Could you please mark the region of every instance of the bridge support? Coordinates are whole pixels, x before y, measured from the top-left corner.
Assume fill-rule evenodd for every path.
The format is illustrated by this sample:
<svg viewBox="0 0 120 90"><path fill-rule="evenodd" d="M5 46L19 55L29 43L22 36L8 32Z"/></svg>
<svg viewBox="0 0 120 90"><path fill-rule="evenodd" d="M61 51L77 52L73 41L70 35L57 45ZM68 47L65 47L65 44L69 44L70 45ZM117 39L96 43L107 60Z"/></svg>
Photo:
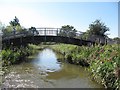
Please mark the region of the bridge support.
<svg viewBox="0 0 120 90"><path fill-rule="evenodd" d="M23 37L20 37L20 41L21 45L21 47L23 43L22 38Z"/></svg>
<svg viewBox="0 0 120 90"><path fill-rule="evenodd" d="M46 45L46 29L45 27L44 33L45 37L45 41L44 41Z"/></svg>
<svg viewBox="0 0 120 90"><path fill-rule="evenodd" d="M32 37L32 42L34 45L34 34Z"/></svg>

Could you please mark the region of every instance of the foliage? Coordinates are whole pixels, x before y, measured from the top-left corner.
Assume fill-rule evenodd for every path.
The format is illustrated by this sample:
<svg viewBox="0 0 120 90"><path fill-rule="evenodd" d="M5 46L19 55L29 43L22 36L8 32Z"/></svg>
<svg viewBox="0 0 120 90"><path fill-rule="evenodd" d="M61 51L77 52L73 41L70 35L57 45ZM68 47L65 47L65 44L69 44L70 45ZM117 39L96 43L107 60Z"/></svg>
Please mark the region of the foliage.
<svg viewBox="0 0 120 90"><path fill-rule="evenodd" d="M3 36L6 36L4 37L12 35L23 32L24 31L28 31L23 27L21 26L17 17L15 15L15 19L12 20L14 21L10 21L10 25L7 26L2 29Z"/></svg>
<svg viewBox="0 0 120 90"><path fill-rule="evenodd" d="M57 45L52 45L54 46L50 47L58 52L62 53L68 61L72 62L74 64L79 64L83 66L88 66L89 63L89 67L88 70L91 71L92 75L93 75L94 79L100 83L101 83L107 88L112 88L116 90L119 90L120 88L120 48L118 44L112 45L107 45L103 46L97 45L93 47L89 47L81 46L81 47L73 45L68 45L61 44Z"/></svg>
<svg viewBox="0 0 120 90"><path fill-rule="evenodd" d="M96 20L89 25L89 29L85 32L83 33L81 37L83 38L81 39L87 39L91 36L94 35L98 36L107 37L107 35L105 34L108 30L109 32L109 29L104 23L97 19L98 20Z"/></svg>
<svg viewBox="0 0 120 90"><path fill-rule="evenodd" d="M3 35L8 36L12 31L12 27L10 26L5 27L7 28L2 29Z"/></svg>
<svg viewBox="0 0 120 90"><path fill-rule="evenodd" d="M59 34L57 35L63 36L72 37L76 37L76 33L77 31L73 26L67 25L66 25L62 26L62 28L60 30Z"/></svg>
<svg viewBox="0 0 120 90"><path fill-rule="evenodd" d="M89 31L85 32L79 36L83 39L86 40L90 37Z"/></svg>
<svg viewBox="0 0 120 90"><path fill-rule="evenodd" d="M89 57L91 60L90 64L91 62L90 68L89 70L91 71L95 79L97 78L101 78L101 84L102 82L105 86L106 87L111 88L111 87L117 90L119 87L120 89L119 85L120 87L120 50L118 46L119 45L109 45L101 47L96 47L96 51L94 53L93 51L90 57Z"/></svg>
<svg viewBox="0 0 120 90"><path fill-rule="evenodd" d="M0 22L0 32L2 32L2 31L5 27L6 26L1 23L3 22Z"/></svg>
<svg viewBox="0 0 120 90"><path fill-rule="evenodd" d="M112 39L117 42L119 45L120 43L120 38L119 37L116 37Z"/></svg>
<svg viewBox="0 0 120 90"><path fill-rule="evenodd" d="M28 33L34 35L32 34L37 35L40 33L36 30L36 28L35 27L31 27L31 29L30 27Z"/></svg>
<svg viewBox="0 0 120 90"><path fill-rule="evenodd" d="M0 52L1 56L2 54L2 59L3 63L2 61L3 65L3 66L7 66L13 64L19 63L23 61L23 59L24 61L26 57L32 54L32 49L28 47L12 47L14 48L4 49Z"/></svg>
<svg viewBox="0 0 120 90"><path fill-rule="evenodd" d="M15 19L12 21L10 21L10 25L13 26L20 26L19 20L15 15Z"/></svg>
<svg viewBox="0 0 120 90"><path fill-rule="evenodd" d="M104 23L99 20L95 20L92 24L89 25L89 28L90 32L89 30L90 35L96 35L105 36L105 32L110 30L108 29L110 28L106 27L106 25Z"/></svg>
<svg viewBox="0 0 120 90"><path fill-rule="evenodd" d="M90 51L88 51L88 47L84 48L86 47L79 47L75 45L71 45L67 44L69 45L59 44L61 45L53 45L51 48L58 52L62 53L65 57L68 62L76 64L79 64L83 66L88 66L87 58L85 57L89 57L88 56L90 53Z"/></svg>
<svg viewBox="0 0 120 90"><path fill-rule="evenodd" d="M34 35L32 34L37 35L40 33L35 29L37 28L33 27L32 27L28 29L28 30L20 25L19 20L15 15L15 19L14 19L11 21L10 22L9 24L11 24L3 28L2 24L1 23L2 32L4 37L9 36L16 34L25 34Z"/></svg>

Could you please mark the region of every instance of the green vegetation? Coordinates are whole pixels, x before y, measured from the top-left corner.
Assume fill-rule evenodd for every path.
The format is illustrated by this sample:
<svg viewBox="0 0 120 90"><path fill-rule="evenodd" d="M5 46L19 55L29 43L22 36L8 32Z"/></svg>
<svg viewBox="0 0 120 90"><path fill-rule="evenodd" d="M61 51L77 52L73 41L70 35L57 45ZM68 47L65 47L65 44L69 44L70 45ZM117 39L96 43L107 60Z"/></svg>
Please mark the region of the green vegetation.
<svg viewBox="0 0 120 90"><path fill-rule="evenodd" d="M37 50L41 50L45 48L46 47L41 46L37 46L32 44L27 45L29 46L23 47L24 46L18 47L11 47L3 49L0 53L0 54L2 57L2 65L4 66L8 66L12 64L16 64L24 61L24 59L25 61L27 57L35 53L36 53Z"/></svg>
<svg viewBox="0 0 120 90"><path fill-rule="evenodd" d="M12 49L8 48L10 49L6 49L2 50L0 54L2 55L2 62L3 64L1 65L6 66L13 64L15 64L21 62L28 56L32 54L32 52L30 48L26 47L22 47L18 48L19 47L15 47Z"/></svg>
<svg viewBox="0 0 120 90"><path fill-rule="evenodd" d="M107 35L105 34L108 30L109 32L109 29L104 23L97 19L98 20L96 20L89 25L89 29L80 36L82 39L88 39L91 35L95 35L105 37L107 37Z"/></svg>
<svg viewBox="0 0 120 90"><path fill-rule="evenodd" d="M90 35L95 35L106 36L105 33L105 32L109 31L109 29L104 23L99 20L95 20L92 24L89 25L89 30L88 31Z"/></svg>
<svg viewBox="0 0 120 90"><path fill-rule="evenodd" d="M71 37L81 38L86 40L90 38L92 35L101 36L105 38L106 36L107 38L106 32L110 30L109 29L104 23L97 19L89 25L89 29L85 32L80 33L82 34L78 33L77 35L77 31L73 26L67 25L62 26L58 35L62 36Z"/></svg>
<svg viewBox="0 0 120 90"><path fill-rule="evenodd" d="M0 60L0 63L2 63L2 69L1 69L3 73L0 74L3 75L3 74L8 72L8 69L7 69L10 65L14 64L18 64L25 61L26 60L28 60L26 58L30 55L34 54L36 51L37 50L33 49L34 47L32 45L28 45L28 47L14 47L4 48L0 53L1 58L2 56L2 60Z"/></svg>
<svg viewBox="0 0 120 90"><path fill-rule="evenodd" d="M30 29L29 27L29 32L27 33L31 34L38 35L39 33L36 29L35 27L31 27Z"/></svg>
<svg viewBox="0 0 120 90"><path fill-rule="evenodd" d="M28 46L24 47L23 46L19 47L11 47L3 49L0 53L0 56L2 56L2 63L3 67L6 66L8 66L14 64L18 64L25 61L26 60L28 60L26 58L31 55L36 53L38 49L39 50L42 50L47 47L47 45L45 46L41 45L37 46L38 45L29 44Z"/></svg>
<svg viewBox="0 0 120 90"><path fill-rule="evenodd" d="M10 36L16 34L23 34L31 35L35 34L33 35L38 35L39 33L36 29L35 27L31 27L28 29L27 29L20 25L22 24L19 23L19 19L15 16L15 18L11 21L8 23L11 25L6 26L1 23L3 22L0 22L0 29L3 34L2 36L5 37Z"/></svg>
<svg viewBox="0 0 120 90"><path fill-rule="evenodd" d="M19 20L15 15L15 19L14 19L8 23L11 24L5 27L4 25L4 28L1 29L3 34L3 36L6 36L4 37L11 35L15 35L13 34L19 33L25 31L26 31L26 29L20 25Z"/></svg>
<svg viewBox="0 0 120 90"><path fill-rule="evenodd" d="M113 88L117 90L120 89L120 47L117 46L119 45L111 45L99 46L99 45L94 47L90 47L80 46L82 47L73 45L58 44L60 45L55 45L51 46L52 49L58 52L59 52L65 56L65 60L66 60L70 63L76 64L84 66L89 66L88 69L88 70L91 71L91 75L92 74L94 79L105 86L105 87L109 88Z"/></svg>
<svg viewBox="0 0 120 90"><path fill-rule="evenodd" d="M84 66L85 65L89 66L87 65L89 64L85 61L87 61L86 58L89 54L91 52L87 52L88 50L86 46L86 48L75 46L77 45L69 45L62 44L58 45L52 45L52 47L51 48L56 51L59 52L64 55L66 60L70 63L75 64L80 64ZM84 53L85 52L87 53Z"/></svg>
<svg viewBox="0 0 120 90"><path fill-rule="evenodd" d="M12 64L17 64L27 61L28 56L29 56L33 54L37 52L35 51L39 49L40 51L40 47L39 47L35 45L29 44L31 45L29 45L26 47L20 46L22 47L12 47L14 46L4 48L0 53L0 59L2 56L2 60L0 60L0 67L1 65L0 70L0 78L1 76L0 81L0 86L2 84L2 80L1 80L3 75L6 75L4 74L9 73L9 66L14 65Z"/></svg>
<svg viewBox="0 0 120 90"><path fill-rule="evenodd" d="M90 65L91 63L90 68L91 69L89 69L92 73L95 79L99 78L101 79L101 83L106 87L119 88L120 90L120 47L117 46L119 45L105 45L107 46L100 47L96 47L94 52L92 52L90 57L89 57L91 60Z"/></svg>
<svg viewBox="0 0 120 90"><path fill-rule="evenodd" d="M116 44L120 44L120 37L116 37L112 39L118 43Z"/></svg>
<svg viewBox="0 0 120 90"><path fill-rule="evenodd" d="M77 31L73 26L67 25L63 25L65 26L62 26L58 35L62 36L71 37L76 37L76 33Z"/></svg>

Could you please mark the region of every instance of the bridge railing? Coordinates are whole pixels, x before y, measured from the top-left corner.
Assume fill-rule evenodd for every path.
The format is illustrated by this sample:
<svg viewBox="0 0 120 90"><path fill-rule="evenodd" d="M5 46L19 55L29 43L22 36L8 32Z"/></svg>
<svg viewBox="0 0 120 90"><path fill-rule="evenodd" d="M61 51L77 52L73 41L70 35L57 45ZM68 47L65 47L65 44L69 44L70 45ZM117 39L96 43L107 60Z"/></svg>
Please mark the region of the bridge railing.
<svg viewBox="0 0 120 90"><path fill-rule="evenodd" d="M29 30L23 31L17 32L19 31L12 31L8 33L3 33L5 34L1 33L1 35L3 39L6 38L12 38L24 36L29 36L27 35L34 36L49 36L47 35L52 36L58 36L58 34L60 30L60 28L36 28L36 31Z"/></svg>
<svg viewBox="0 0 120 90"><path fill-rule="evenodd" d="M24 31L21 32L13 31L12 32L6 33L3 34L2 32L2 36L3 40L4 38L8 38L19 37L28 35L28 32Z"/></svg>
<svg viewBox="0 0 120 90"><path fill-rule="evenodd" d="M60 28L36 28L36 29L39 33L39 35L44 35L44 36L48 35L53 36L58 36L58 34L60 30Z"/></svg>

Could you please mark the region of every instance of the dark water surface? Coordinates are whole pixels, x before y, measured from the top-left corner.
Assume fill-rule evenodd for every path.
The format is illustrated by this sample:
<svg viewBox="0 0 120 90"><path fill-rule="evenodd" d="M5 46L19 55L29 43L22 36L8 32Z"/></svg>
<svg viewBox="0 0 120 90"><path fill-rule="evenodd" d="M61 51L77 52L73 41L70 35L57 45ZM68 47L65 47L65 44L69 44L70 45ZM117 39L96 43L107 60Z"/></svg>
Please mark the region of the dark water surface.
<svg viewBox="0 0 120 90"><path fill-rule="evenodd" d="M57 56L60 56L54 52L50 49L47 48L42 51L41 51L36 55L34 59L30 60L29 62L25 62L18 65L14 65L10 67L10 73L5 76L4 82L2 86L2 87L23 88L103 88L103 86L99 84L94 81L92 81L91 76L90 78L89 72L86 71L85 68L75 65L70 64L63 62L61 62L57 60Z"/></svg>

